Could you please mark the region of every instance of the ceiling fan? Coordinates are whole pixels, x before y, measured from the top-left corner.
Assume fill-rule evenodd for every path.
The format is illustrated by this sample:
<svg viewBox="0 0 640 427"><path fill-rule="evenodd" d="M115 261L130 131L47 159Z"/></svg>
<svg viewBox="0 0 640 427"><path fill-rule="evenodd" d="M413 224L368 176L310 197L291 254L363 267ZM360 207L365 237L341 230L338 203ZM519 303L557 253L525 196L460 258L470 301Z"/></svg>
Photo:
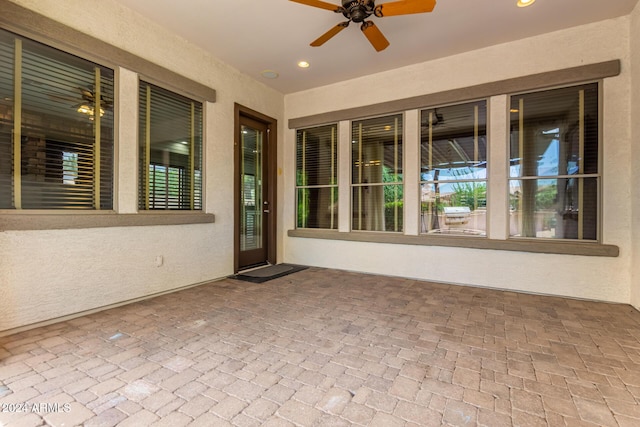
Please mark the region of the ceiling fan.
<svg viewBox="0 0 640 427"><path fill-rule="evenodd" d="M52 99L75 102L72 108L77 110L78 112L89 115L90 118L94 116L96 111L96 98L93 90L85 87L76 87L79 93L78 97L61 96L56 94L48 94ZM100 95L99 109L98 109L100 116L104 115L105 110L111 110L113 107L113 102L102 95Z"/></svg>
<svg viewBox="0 0 640 427"><path fill-rule="evenodd" d="M385 3L375 6L375 0L341 0L342 5L340 6L320 0L289 0L299 3L332 11L336 13L342 13L348 20L338 24L310 44L312 46L317 47L322 45L349 25L352 21L356 23L361 23L361 30L378 53L389 46L389 42L378 28L373 21L367 21L366 19L373 15L380 18L390 16L412 14L430 12L435 8L436 0L402 0Z"/></svg>

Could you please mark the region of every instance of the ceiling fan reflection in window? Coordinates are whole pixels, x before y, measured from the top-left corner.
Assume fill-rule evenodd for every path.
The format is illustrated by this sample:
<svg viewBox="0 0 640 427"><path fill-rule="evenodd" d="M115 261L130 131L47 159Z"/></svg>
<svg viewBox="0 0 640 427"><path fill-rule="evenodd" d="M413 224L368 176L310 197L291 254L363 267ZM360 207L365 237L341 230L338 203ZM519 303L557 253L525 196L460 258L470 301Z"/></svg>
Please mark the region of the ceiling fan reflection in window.
<svg viewBox="0 0 640 427"><path fill-rule="evenodd" d="M75 102L76 103L71 107L77 111L77 112L88 115L90 120L93 120L96 113L96 101L94 91L91 89L83 87L79 87L75 88L79 91L79 97L70 97L50 94L50 97L58 100ZM106 112L112 110L113 106L113 101L108 99L101 95L100 96L100 101L98 111L101 118Z"/></svg>
<svg viewBox="0 0 640 427"><path fill-rule="evenodd" d="M391 16L431 12L435 8L436 0L402 0L385 3L376 6L374 0L341 0L341 6L319 0L289 0L299 3L332 11L336 13L342 13L348 20L338 24L310 44L315 47L321 46L345 28L352 22L361 23L361 29L362 31L376 51L381 51L388 47L390 43L374 23L373 21L366 19L373 15L379 18Z"/></svg>

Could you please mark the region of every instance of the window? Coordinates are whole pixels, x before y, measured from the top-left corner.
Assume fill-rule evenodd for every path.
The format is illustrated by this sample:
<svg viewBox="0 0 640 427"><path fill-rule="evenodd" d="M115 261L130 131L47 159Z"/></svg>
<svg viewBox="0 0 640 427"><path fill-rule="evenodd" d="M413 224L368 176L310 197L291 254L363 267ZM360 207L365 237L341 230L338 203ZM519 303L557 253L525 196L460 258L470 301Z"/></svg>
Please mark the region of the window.
<svg viewBox="0 0 640 427"><path fill-rule="evenodd" d="M425 110L421 111L421 233L465 235L486 235L487 218L486 213L487 169L486 100Z"/></svg>
<svg viewBox="0 0 640 427"><path fill-rule="evenodd" d="M403 117L400 113L396 115L357 121L352 121L352 229L357 230L402 232L403 228L403 160L402 143Z"/></svg>
<svg viewBox="0 0 640 427"><path fill-rule="evenodd" d="M598 83L511 96L510 183L510 236L519 237L589 240L594 241L598 239L598 214L600 179L599 170L599 128Z"/></svg>
<svg viewBox="0 0 640 427"><path fill-rule="evenodd" d="M337 124L305 129L297 130L296 162L297 228L311 228L338 229L338 199L337 176Z"/></svg>
<svg viewBox="0 0 640 427"><path fill-rule="evenodd" d="M139 146L140 150L139 209L146 210L202 210L202 104L151 84L141 81L139 89Z"/></svg>
<svg viewBox="0 0 640 427"><path fill-rule="evenodd" d="M113 89L114 79L112 70L25 38L0 30L0 209L113 209Z"/></svg>

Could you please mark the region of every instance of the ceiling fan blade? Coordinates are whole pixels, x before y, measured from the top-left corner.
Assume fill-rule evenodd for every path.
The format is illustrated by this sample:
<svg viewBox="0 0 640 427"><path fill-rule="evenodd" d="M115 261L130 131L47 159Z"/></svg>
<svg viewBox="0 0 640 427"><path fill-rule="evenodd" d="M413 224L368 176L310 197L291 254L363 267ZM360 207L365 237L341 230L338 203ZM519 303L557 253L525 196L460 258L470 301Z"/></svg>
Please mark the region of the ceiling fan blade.
<svg viewBox="0 0 640 427"><path fill-rule="evenodd" d="M361 29L365 35L376 51L380 52L389 46L389 42L375 24L371 21L364 21L362 24Z"/></svg>
<svg viewBox="0 0 640 427"><path fill-rule="evenodd" d="M341 31L349 25L349 21L345 21L347 22L340 23L335 26L328 31L310 44L312 47L317 47L322 45Z"/></svg>
<svg viewBox="0 0 640 427"><path fill-rule="evenodd" d="M289 0L291 1L306 5L324 9L329 10L336 12L339 12L342 8L342 7L335 4L328 3L320 0Z"/></svg>
<svg viewBox="0 0 640 427"><path fill-rule="evenodd" d="M83 100L80 96L76 97L64 96L53 94L49 93L51 94L47 94L50 99L55 101L72 102L78 102Z"/></svg>
<svg viewBox="0 0 640 427"><path fill-rule="evenodd" d="M378 5L375 10L375 15L379 17L402 15L409 14L432 12L436 4L436 0L402 0Z"/></svg>

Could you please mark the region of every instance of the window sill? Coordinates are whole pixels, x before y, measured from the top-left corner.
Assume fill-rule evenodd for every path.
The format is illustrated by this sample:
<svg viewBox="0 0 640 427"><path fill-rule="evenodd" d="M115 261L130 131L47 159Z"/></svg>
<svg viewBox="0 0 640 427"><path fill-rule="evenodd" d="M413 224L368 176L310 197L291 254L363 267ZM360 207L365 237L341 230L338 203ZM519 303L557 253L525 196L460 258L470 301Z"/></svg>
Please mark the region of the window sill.
<svg viewBox="0 0 640 427"><path fill-rule="evenodd" d="M112 211L102 212L98 211L76 212L71 213L67 211L63 212L39 211L14 211L0 214L0 232L12 230L38 230L71 229L101 228L118 227L179 225L194 224L214 223L215 215L201 212L144 212L129 214L119 214Z"/></svg>
<svg viewBox="0 0 640 427"><path fill-rule="evenodd" d="M465 248L554 254L569 255L613 257L619 256L619 246L593 243L584 243L571 241L525 240L499 240L480 237L448 236L440 236L426 235L414 236L393 233L361 232L340 232L333 230L297 229L288 231L288 237L324 239L363 242L397 244Z"/></svg>

